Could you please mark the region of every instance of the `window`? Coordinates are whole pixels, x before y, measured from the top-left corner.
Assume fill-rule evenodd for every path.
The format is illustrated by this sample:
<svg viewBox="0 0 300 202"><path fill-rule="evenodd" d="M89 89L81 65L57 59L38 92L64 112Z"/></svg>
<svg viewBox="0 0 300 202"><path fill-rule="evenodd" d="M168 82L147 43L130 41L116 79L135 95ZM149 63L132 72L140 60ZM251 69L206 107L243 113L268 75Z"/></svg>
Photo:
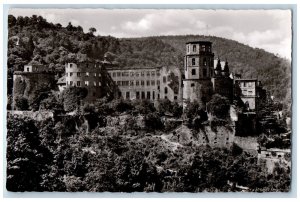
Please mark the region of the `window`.
<svg viewBox="0 0 300 202"><path fill-rule="evenodd" d="M139 73L137 72L135 73L136 77L139 77Z"/></svg>
<svg viewBox="0 0 300 202"><path fill-rule="evenodd" d="M142 99L145 99L145 92L142 92Z"/></svg>
<svg viewBox="0 0 300 202"><path fill-rule="evenodd" d="M74 85L73 84L73 81L70 81L70 86Z"/></svg>
<svg viewBox="0 0 300 202"><path fill-rule="evenodd" d="M203 65L206 66L207 66L207 61L205 57L203 60Z"/></svg>
<svg viewBox="0 0 300 202"><path fill-rule="evenodd" d="M164 75L163 79L163 83L166 83L166 77Z"/></svg>
<svg viewBox="0 0 300 202"><path fill-rule="evenodd" d="M118 96L119 98L122 97L122 93L120 92L118 92Z"/></svg>
<svg viewBox="0 0 300 202"><path fill-rule="evenodd" d="M147 91L147 99L151 99L151 92Z"/></svg>
<svg viewBox="0 0 300 202"><path fill-rule="evenodd" d="M208 46L208 52L211 52L211 48L212 47Z"/></svg>
<svg viewBox="0 0 300 202"><path fill-rule="evenodd" d="M151 74L151 76L155 76L155 71L152 71Z"/></svg>
<svg viewBox="0 0 300 202"><path fill-rule="evenodd" d="M160 85L160 80L157 80L157 85Z"/></svg>
<svg viewBox="0 0 300 202"><path fill-rule="evenodd" d="M113 73L113 77L116 77L116 73L114 71Z"/></svg>
<svg viewBox="0 0 300 202"><path fill-rule="evenodd" d="M147 86L150 86L150 81L148 79L146 82Z"/></svg>
<svg viewBox="0 0 300 202"><path fill-rule="evenodd" d="M192 75L196 75L196 69L192 69Z"/></svg>
<svg viewBox="0 0 300 202"><path fill-rule="evenodd" d="M117 76L120 77L121 75L121 73L119 72L117 72Z"/></svg>
<svg viewBox="0 0 300 202"><path fill-rule="evenodd" d="M89 86L89 81L85 81L85 86Z"/></svg>
<svg viewBox="0 0 300 202"><path fill-rule="evenodd" d="M144 72L141 72L141 76L144 76Z"/></svg>
<svg viewBox="0 0 300 202"><path fill-rule="evenodd" d="M207 69L205 69L207 68L203 69L203 77L206 77L207 75Z"/></svg>
<svg viewBox="0 0 300 202"><path fill-rule="evenodd" d="M96 81L93 82L94 86L98 85L97 84Z"/></svg>
<svg viewBox="0 0 300 202"><path fill-rule="evenodd" d="M196 52L196 45L193 45L193 52Z"/></svg>
<svg viewBox="0 0 300 202"><path fill-rule="evenodd" d="M166 95L167 93L168 95L168 88L166 86L164 91Z"/></svg>
<svg viewBox="0 0 300 202"><path fill-rule="evenodd" d="M99 86L101 86L101 82L99 82Z"/></svg>
<svg viewBox="0 0 300 202"><path fill-rule="evenodd" d="M189 45L187 45L187 52L190 52L189 47Z"/></svg>
<svg viewBox="0 0 300 202"><path fill-rule="evenodd" d="M27 72L29 72L29 68L27 68Z"/></svg>
<svg viewBox="0 0 300 202"><path fill-rule="evenodd" d="M130 92L126 92L126 99L130 99Z"/></svg>
<svg viewBox="0 0 300 202"><path fill-rule="evenodd" d="M205 45L202 45L201 47L201 51L205 51Z"/></svg>
<svg viewBox="0 0 300 202"><path fill-rule="evenodd" d="M193 83L191 83L191 87L194 87L196 85Z"/></svg>
<svg viewBox="0 0 300 202"><path fill-rule="evenodd" d="M94 77L97 77L97 73L94 73Z"/></svg>
<svg viewBox="0 0 300 202"><path fill-rule="evenodd" d="M151 83L152 86L155 86L155 80L152 80Z"/></svg>
<svg viewBox="0 0 300 202"><path fill-rule="evenodd" d="M158 84L157 89L160 90L160 86Z"/></svg>
<svg viewBox="0 0 300 202"><path fill-rule="evenodd" d="M144 81L142 80L141 82L141 86L144 86Z"/></svg>
<svg viewBox="0 0 300 202"><path fill-rule="evenodd" d="M136 81L136 86L139 86L139 81Z"/></svg>
<svg viewBox="0 0 300 202"><path fill-rule="evenodd" d="M174 100L177 100L177 96L174 96Z"/></svg>
<svg viewBox="0 0 300 202"><path fill-rule="evenodd" d="M73 64L71 62L70 67L71 69L73 65Z"/></svg>
<svg viewBox="0 0 300 202"><path fill-rule="evenodd" d="M246 87L246 82L243 82L243 87Z"/></svg>
<svg viewBox="0 0 300 202"><path fill-rule="evenodd" d="M98 76L101 77L101 73L99 73Z"/></svg>
<svg viewBox="0 0 300 202"><path fill-rule="evenodd" d="M195 58L192 58L192 66L195 66Z"/></svg>
<svg viewBox="0 0 300 202"><path fill-rule="evenodd" d="M136 92L136 99L140 99L140 93L138 92Z"/></svg>
<svg viewBox="0 0 300 202"><path fill-rule="evenodd" d="M86 76L88 77L89 76L89 72L86 72Z"/></svg>
<svg viewBox="0 0 300 202"><path fill-rule="evenodd" d="M81 73L79 72L77 72L77 77L80 77L81 75Z"/></svg>
<svg viewBox="0 0 300 202"><path fill-rule="evenodd" d="M73 73L70 73L70 77L73 76Z"/></svg>
<svg viewBox="0 0 300 202"><path fill-rule="evenodd" d="M77 86L80 86L81 84L81 82L79 81L77 81Z"/></svg>
<svg viewBox="0 0 300 202"><path fill-rule="evenodd" d="M130 86L134 86L134 81L130 81Z"/></svg>
<svg viewBox="0 0 300 202"><path fill-rule="evenodd" d="M150 76L150 72L148 70L147 72L147 76Z"/></svg>

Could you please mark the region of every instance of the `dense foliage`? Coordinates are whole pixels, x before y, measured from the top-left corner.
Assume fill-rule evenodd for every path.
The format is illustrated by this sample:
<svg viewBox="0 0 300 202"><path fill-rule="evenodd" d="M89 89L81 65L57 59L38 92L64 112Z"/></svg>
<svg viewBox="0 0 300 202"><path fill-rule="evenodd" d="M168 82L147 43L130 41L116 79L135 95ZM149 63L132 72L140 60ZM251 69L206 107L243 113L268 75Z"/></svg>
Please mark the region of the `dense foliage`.
<svg viewBox="0 0 300 202"><path fill-rule="evenodd" d="M73 115L59 116L39 122L28 118L21 118L17 116L8 115L7 154L7 181L6 186L9 191L95 191L99 192L106 191L116 192L151 191L161 192L174 191L178 192L229 191L241 191L240 185L246 187L248 191L288 191L290 187L290 171L277 165L272 173L268 173L265 167L258 165L256 156L248 153L235 146L226 149L205 147L201 147L191 144L183 145L165 140L165 135L176 133L176 127L168 129L166 125L167 121L160 109L155 109L152 103L145 101L137 103L121 100L108 101L104 99L99 101L95 106L86 104L80 108L79 112ZM167 102L163 101L157 105L165 106ZM195 102L190 108L199 107ZM201 107L197 113L201 113ZM174 148L174 144L180 145Z"/></svg>

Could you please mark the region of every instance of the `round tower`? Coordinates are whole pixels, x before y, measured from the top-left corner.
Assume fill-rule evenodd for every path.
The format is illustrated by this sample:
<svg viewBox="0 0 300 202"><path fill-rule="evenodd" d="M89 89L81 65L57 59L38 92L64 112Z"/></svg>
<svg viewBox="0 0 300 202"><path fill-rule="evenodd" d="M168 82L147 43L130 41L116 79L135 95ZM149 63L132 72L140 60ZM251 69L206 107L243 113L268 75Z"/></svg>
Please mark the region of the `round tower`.
<svg viewBox="0 0 300 202"><path fill-rule="evenodd" d="M214 75L214 55L212 52L212 43L207 41L195 41L186 43L186 54L184 58L184 68L183 91L183 101L185 102L189 100L190 102L196 101L200 102L205 103L209 100L213 92L212 89L212 84L211 79Z"/></svg>

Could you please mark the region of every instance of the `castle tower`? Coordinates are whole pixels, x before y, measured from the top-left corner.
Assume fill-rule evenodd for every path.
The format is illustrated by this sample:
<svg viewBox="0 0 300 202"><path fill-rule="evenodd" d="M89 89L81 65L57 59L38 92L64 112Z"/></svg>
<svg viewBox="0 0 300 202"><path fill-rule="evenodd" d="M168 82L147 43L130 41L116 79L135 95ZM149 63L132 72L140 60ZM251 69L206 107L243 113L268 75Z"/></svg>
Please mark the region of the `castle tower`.
<svg viewBox="0 0 300 202"><path fill-rule="evenodd" d="M183 90L183 102L192 101L197 101L204 104L209 101L212 94L213 93L211 79L214 75L214 55L211 47L212 43L207 41L196 41L194 42L190 42L186 43L186 54L184 60L184 69Z"/></svg>

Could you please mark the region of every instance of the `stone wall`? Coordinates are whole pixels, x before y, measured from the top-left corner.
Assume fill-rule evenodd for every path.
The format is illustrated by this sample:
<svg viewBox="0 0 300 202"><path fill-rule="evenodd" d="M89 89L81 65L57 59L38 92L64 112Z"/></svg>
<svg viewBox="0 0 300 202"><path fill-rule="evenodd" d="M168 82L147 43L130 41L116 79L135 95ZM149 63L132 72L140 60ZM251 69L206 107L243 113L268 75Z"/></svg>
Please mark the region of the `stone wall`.
<svg viewBox="0 0 300 202"><path fill-rule="evenodd" d="M244 150L253 151L257 151L259 144L258 146L257 138L255 137L245 137L235 136L234 139L234 143L238 145L238 146Z"/></svg>
<svg viewBox="0 0 300 202"><path fill-rule="evenodd" d="M33 119L37 121L40 121L45 120L49 118L53 118L53 112L49 111L18 111L14 110L12 111L8 111L9 114L13 115L17 115L21 117L28 117Z"/></svg>
<svg viewBox="0 0 300 202"><path fill-rule="evenodd" d="M203 99L207 102L210 100L213 93L213 87L212 83L210 79L203 79L201 80L183 80L183 101L187 102L186 101L188 100L192 102L195 101L202 102L203 100Z"/></svg>
<svg viewBox="0 0 300 202"><path fill-rule="evenodd" d="M13 92L15 93L16 88L17 88L21 85L25 85L24 91L22 92L18 92L18 94L22 95L28 98L31 95L40 87L43 85L48 85L52 86L55 85L55 76L53 73L41 72L37 73L33 72L15 72L13 77L14 83Z"/></svg>

